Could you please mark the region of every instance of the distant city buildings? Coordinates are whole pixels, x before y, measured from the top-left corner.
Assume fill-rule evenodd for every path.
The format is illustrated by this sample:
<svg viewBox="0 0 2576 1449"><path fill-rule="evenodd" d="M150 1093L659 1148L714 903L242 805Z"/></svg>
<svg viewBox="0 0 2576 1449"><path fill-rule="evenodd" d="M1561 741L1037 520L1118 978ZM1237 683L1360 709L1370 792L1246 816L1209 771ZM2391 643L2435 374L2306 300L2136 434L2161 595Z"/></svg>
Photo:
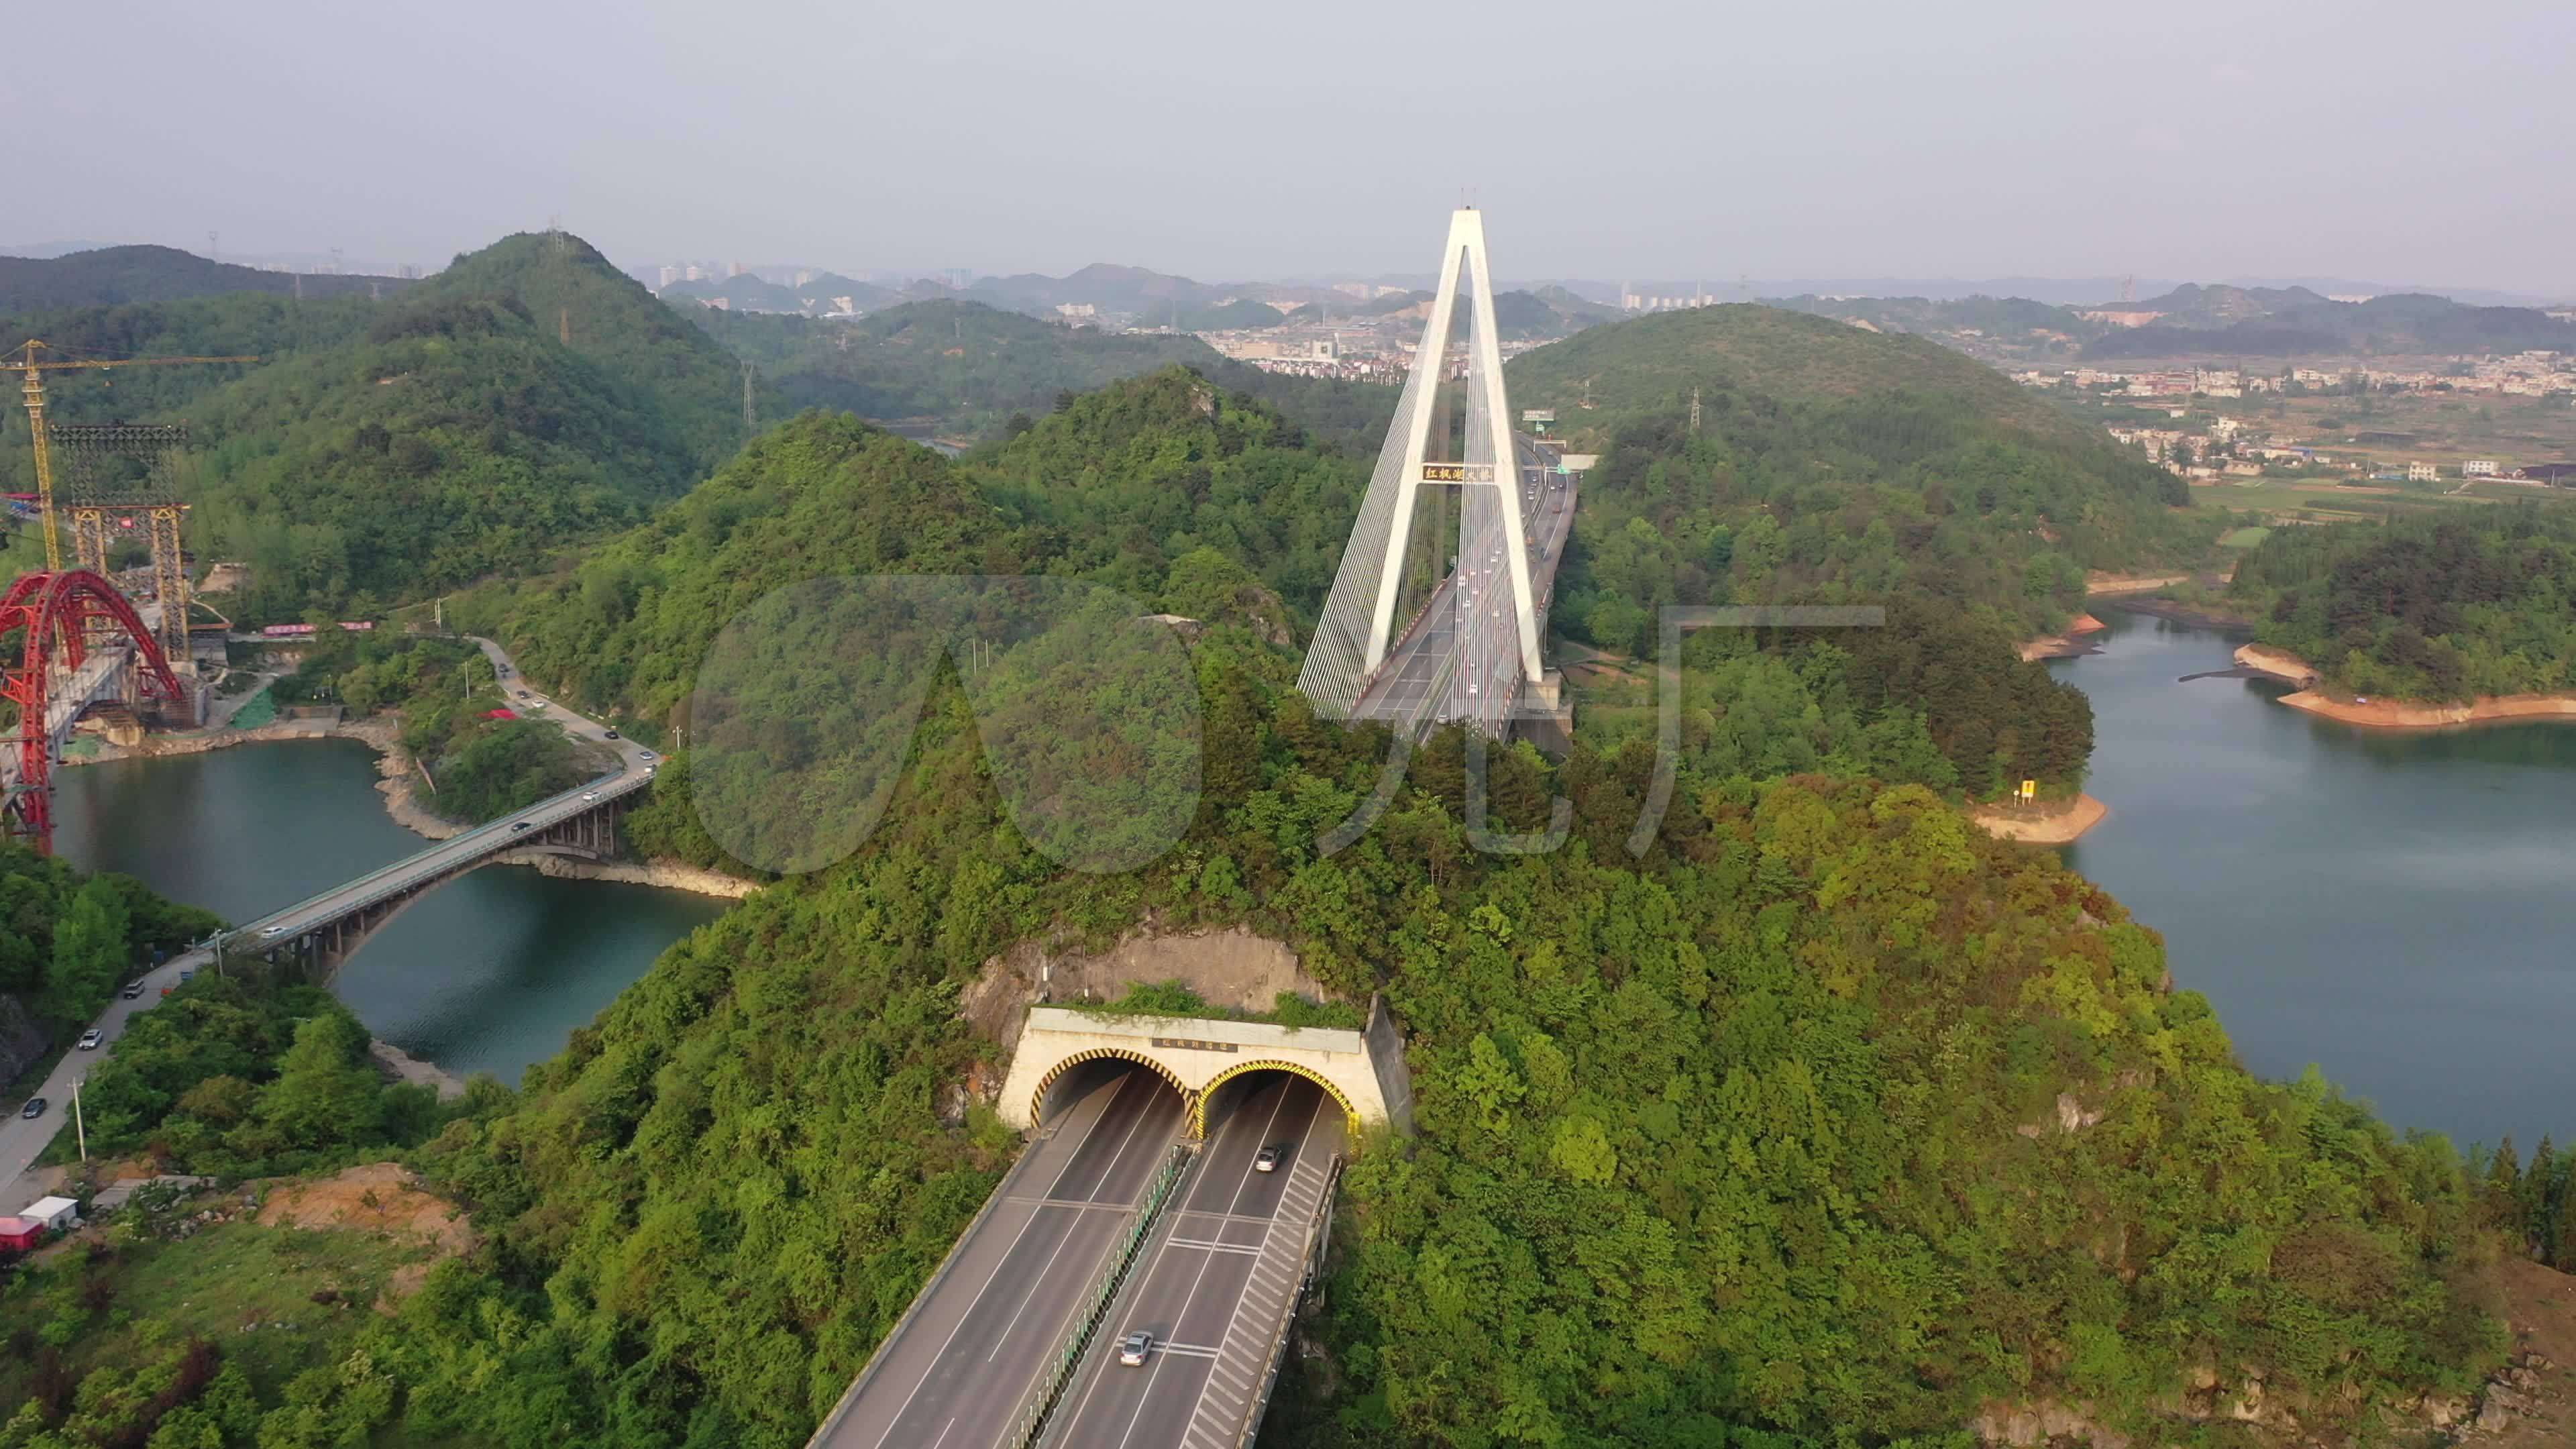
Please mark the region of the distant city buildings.
<svg viewBox="0 0 2576 1449"><path fill-rule="evenodd" d="M1641 294L1623 281L1620 304L1623 311L1643 313L1694 308L1716 305L1720 299L1713 294L1707 293L1703 285L1696 284L1689 294L1661 295Z"/></svg>
<svg viewBox="0 0 2576 1449"><path fill-rule="evenodd" d="M2102 324L2128 328L2140 327L2158 320L2166 314L2159 311L2094 309L2076 311L2075 316Z"/></svg>

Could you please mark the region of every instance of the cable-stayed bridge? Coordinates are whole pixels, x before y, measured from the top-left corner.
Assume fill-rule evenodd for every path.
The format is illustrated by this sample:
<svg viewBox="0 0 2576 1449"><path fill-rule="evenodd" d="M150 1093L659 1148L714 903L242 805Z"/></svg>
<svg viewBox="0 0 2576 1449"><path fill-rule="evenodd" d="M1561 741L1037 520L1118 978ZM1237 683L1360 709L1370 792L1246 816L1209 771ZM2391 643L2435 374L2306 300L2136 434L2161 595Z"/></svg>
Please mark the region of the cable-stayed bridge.
<svg viewBox="0 0 2576 1449"><path fill-rule="evenodd" d="M1515 432L1506 396L1481 212L1464 208L1453 214L1435 298L1399 404L1301 673L1299 687L1332 718L1386 720L1418 736L1441 723L1464 723L1499 738L1514 718L1556 708L1557 686L1540 659L1554 577L1575 506L1578 483L1554 441ZM1408 570L1422 527L1428 489L1433 503L1455 490L1457 530L1454 557L1431 536L1428 570ZM1465 359L1459 388L1448 388L1461 288L1467 293Z"/></svg>

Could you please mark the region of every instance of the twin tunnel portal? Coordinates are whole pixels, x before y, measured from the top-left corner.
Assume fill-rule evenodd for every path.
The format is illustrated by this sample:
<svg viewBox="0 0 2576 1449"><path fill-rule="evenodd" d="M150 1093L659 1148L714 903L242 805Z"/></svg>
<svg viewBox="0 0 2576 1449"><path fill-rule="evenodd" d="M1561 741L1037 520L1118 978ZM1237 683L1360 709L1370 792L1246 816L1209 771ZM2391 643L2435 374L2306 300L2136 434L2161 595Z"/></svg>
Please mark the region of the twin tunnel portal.
<svg viewBox="0 0 2576 1449"><path fill-rule="evenodd" d="M1322 1256L1341 1166L1361 1126L1410 1119L1397 1030L1378 1002L1365 1029L1287 1029L1259 1023L1117 1016L1043 1006L1030 1008L999 1105L1006 1119L1030 1129L1030 1144L812 1441L836 1449L1032 1445L1235 1449L1255 1438L1298 1305Z"/></svg>
<svg viewBox="0 0 2576 1449"><path fill-rule="evenodd" d="M1209 1104L1209 1134L1137 1246L1138 1212L1164 1163L1185 1147L1193 1103L1157 1068L1127 1057L1100 1057L1070 1067L1052 1088L1035 1139L935 1285L880 1351L880 1361L814 1442L857 1449L1023 1443L1074 1446L1232 1446L1250 1442L1285 1316L1302 1290L1309 1221L1347 1143L1346 1114L1317 1081L1278 1067L1239 1076ZM1102 1312L1085 1313L1111 1263L1128 1258L1124 1284ZM1141 1364L1120 1363L1122 1345L1137 1331L1153 1338ZM1279 1149L1275 1170L1256 1171L1253 1159L1265 1148ZM1083 1317L1096 1316L1081 1344L1070 1341Z"/></svg>

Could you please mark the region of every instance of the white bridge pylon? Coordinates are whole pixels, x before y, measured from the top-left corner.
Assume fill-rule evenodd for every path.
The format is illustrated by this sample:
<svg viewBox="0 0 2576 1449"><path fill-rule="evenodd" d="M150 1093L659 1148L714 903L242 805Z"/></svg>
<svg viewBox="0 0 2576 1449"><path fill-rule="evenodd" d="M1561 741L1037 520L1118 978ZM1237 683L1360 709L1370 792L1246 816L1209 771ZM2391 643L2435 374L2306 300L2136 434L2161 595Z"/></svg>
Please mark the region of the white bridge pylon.
<svg viewBox="0 0 2576 1449"><path fill-rule="evenodd" d="M1453 212L1439 279L1424 334L1300 675L1299 686L1327 715L1470 717L1499 725L1521 683L1541 679L1539 624L1523 506L1523 476L1505 391L1482 214L1469 207ZM1416 689L1398 696L1371 695L1371 685L1406 635L1396 615L1417 499L1425 482L1460 490L1458 572L1434 599L1433 609L1449 611L1450 657ZM1446 421L1438 404L1461 281L1471 288L1462 459L1431 459L1432 429Z"/></svg>

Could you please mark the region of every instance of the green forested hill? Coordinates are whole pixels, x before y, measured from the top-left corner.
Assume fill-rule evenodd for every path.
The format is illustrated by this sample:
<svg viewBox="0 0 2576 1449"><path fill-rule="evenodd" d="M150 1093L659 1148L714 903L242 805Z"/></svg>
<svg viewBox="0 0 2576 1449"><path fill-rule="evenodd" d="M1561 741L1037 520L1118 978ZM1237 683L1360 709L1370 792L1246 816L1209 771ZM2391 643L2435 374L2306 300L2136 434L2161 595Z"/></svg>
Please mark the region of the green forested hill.
<svg viewBox="0 0 2576 1449"><path fill-rule="evenodd" d="M2576 689L2576 504L2526 504L2488 509L2450 510L2429 518L2393 517L2385 523L2275 529L2238 567L2230 594L2257 616L2257 638L2295 653L2344 689L2364 695L2439 701Z"/></svg>
<svg viewBox="0 0 2576 1449"><path fill-rule="evenodd" d="M933 420L964 433L997 427L1013 412L1041 414L1065 391L1083 392L1172 362L1215 363L1216 355L1193 337L1111 334L1069 327L973 302L943 300L905 303L850 321L707 310L695 321L734 352L757 363L790 406L840 409L874 421Z"/></svg>
<svg viewBox="0 0 2576 1449"><path fill-rule="evenodd" d="M594 550L566 574L488 589L460 606L509 639L528 673L578 701L630 711L659 726L686 695L699 659L718 628L771 590L807 579L874 572L1078 575L1123 589L1142 603L1206 612L1214 578L1267 579L1310 610L1327 587L1365 476L1354 461L1310 449L1282 416L1176 368L1079 398L1014 439L978 450L959 464L844 415L808 413L767 434L709 481L644 525ZM1201 554L1179 578L1181 594L1168 588L1182 559Z"/></svg>
<svg viewBox="0 0 2576 1449"><path fill-rule="evenodd" d="M1579 442L1599 441L1603 426L1629 416L1687 404L1691 390L1817 404L1892 393L1937 394L1957 401L1966 411L2072 444L2100 441L2082 425L1997 372L1923 338L1870 331L1827 318L1758 304L1726 304L1659 313L1592 328L1514 359L1507 374L1515 406L1556 408L1560 425Z"/></svg>
<svg viewBox="0 0 2576 1449"><path fill-rule="evenodd" d="M1182 614L1259 618L1274 640L1302 641L1329 586L1367 480L1367 460L1317 450L1283 415L1177 368L1106 387L947 468L884 434L817 413L780 429L663 515L553 577L484 590L466 614L510 639L533 675L577 700L636 713L649 729L669 723L715 630L766 591L804 578L881 570L1077 575ZM2024 777L2072 790L2091 751L2091 714L2081 694L2015 658L2007 631L1950 600L1900 595L1896 575L1831 571L1853 561L1838 553L1806 582L1812 595L1895 605L1894 628L1832 640L1775 641L1767 658L1752 658L1750 641L1707 635L1692 643L1693 678L1711 708L1690 713L1688 742L1717 773L1773 777L1836 764L1981 797ZM1617 528L1619 493L1590 493L1564 582L1600 616L1650 621L1656 603L1705 601L1706 573L1655 574L1669 540L1634 521L1592 544L1584 530ZM924 528L908 553L851 540L905 516L919 487L936 487L968 532ZM1602 712L1601 743L1610 743L1647 710ZM1773 545L1754 527L1744 555Z"/></svg>
<svg viewBox="0 0 2576 1449"><path fill-rule="evenodd" d="M1875 334L1814 316L1729 304L1600 327L1516 359L1509 375L1516 403L1553 406L1574 443L1599 449L1560 588L1559 627L1620 650L1641 646L1659 602L1878 602L1900 597L1964 614L2013 638L2052 630L2083 605L2083 571L2196 558L2214 542L2216 522L2190 513L2182 481L2133 457L1991 370L1923 339Z"/></svg>
<svg viewBox="0 0 2576 1449"><path fill-rule="evenodd" d="M492 573L535 567L552 548L637 520L649 504L687 489L701 447L650 394L563 346L512 297L420 298L380 317L361 341L292 357L200 399L185 410L201 455L200 491L191 525L199 552L251 564L253 614L364 613Z"/></svg>
<svg viewBox="0 0 2576 1449"><path fill-rule="evenodd" d="M2159 940L2055 858L1991 842L1943 800L1941 719L2024 724L2049 708L2008 688L1969 702L1941 620L1911 612L1868 641L1794 640L1757 655L1712 634L1662 829L1640 861L1625 846L1657 772L1646 742L1503 753L1494 768L1495 829L1535 830L1563 794L1572 834L1553 854L1488 857L1466 843L1461 739L1435 736L1375 829L1329 858L1314 843L1372 788L1386 740L1315 719L1277 625L1308 602L1364 480L1364 462L1311 447L1282 415L1176 368L1111 386L955 463L845 416L810 412L769 431L704 485L559 573L451 600L451 612L506 638L533 679L665 722L718 628L773 588L835 573L1032 574L1093 579L1214 623L1189 654L1205 727L1196 810L1175 850L1119 875L1066 871L1021 833L955 674L942 674L881 826L847 858L774 884L676 947L513 1097L492 1092L413 1156L471 1214L485 1246L355 1333L344 1371L294 1382L295 1443L509 1444L558 1449L799 1445L895 1319L1008 1160L1009 1136L956 1088L994 1053L956 1014L959 987L1015 942L1104 945L1131 929L1242 926L1280 938L1339 996L1383 990L1409 1029L1420 1138L1369 1144L1354 1162L1312 1403L1276 1431L1314 1449L1952 1444L1995 1405L2060 1405L2140 1441L2260 1442L2275 1431L2210 1428L2255 1380L2311 1434L2369 1434L2418 1395L2472 1388L2504 1342L2479 1300L2494 1208L2440 1138L2399 1138L2319 1080L2267 1085L2242 1071L2203 998L2168 989ZM722 762L680 751L627 828L643 849L723 865L690 785ZM822 699L903 625L872 617L786 666L755 703ZM453 326L371 344L555 343L497 302L457 302L417 315ZM804 713L768 722L794 767L832 772ZM1809 716L1854 719L1858 744L1785 748ZM987 693L1025 738L1095 699L1059 698L1045 719Z"/></svg>
<svg viewBox="0 0 2576 1449"><path fill-rule="evenodd" d="M2440 1139L2400 1140L2319 1081L2267 1086L2242 1073L2202 998L2167 990L2158 940L2055 860L1989 842L1929 792L1811 778L1762 787L1684 774L1657 846L1636 865L1621 846L1653 774L1647 751L1577 755L1555 772L1515 753L1497 780L1507 825L1533 823L1551 786L1575 801L1574 842L1549 857L1484 857L1462 847L1456 740L1424 752L1411 791L1366 839L1327 861L1311 842L1366 791L1380 742L1319 724L1283 686L1291 661L1235 633L1199 647L1200 688L1210 721L1206 807L1182 848L1132 876L1069 875L1025 847L998 806L960 697L943 691L886 825L849 863L772 888L678 946L501 1112L450 1127L420 1158L492 1242L362 1337L370 1375L309 1386L317 1420L353 1437L397 1417L414 1440L564 1445L798 1445L903 1307L1000 1168L1005 1142L980 1113L942 1119L940 1103L982 1048L955 1015L955 991L992 954L1024 938L1103 941L1147 918L1171 928L1239 923L1283 937L1337 991L1383 986L1409 1026L1420 1139L1364 1149L1349 1175L1347 1248L1327 1298L1330 1395L1290 1441L1319 1447L1942 1443L1994 1403L2064 1403L2125 1434L2181 1438L2258 1376L2311 1434L2356 1429L2413 1393L2462 1391L2498 1358L2501 1329L2476 1306L2480 1201Z"/></svg>
<svg viewBox="0 0 2576 1449"><path fill-rule="evenodd" d="M972 301L938 300L904 304L852 321L703 310L694 319L727 348L761 368L761 377L789 406L840 409L874 422L927 422L948 433L994 436L1047 412L1068 396L1176 364L1274 404L1319 438L1352 452L1374 451L1397 401L1394 388L1272 375L1225 359L1193 336L1112 333L1068 326Z"/></svg>
<svg viewBox="0 0 2576 1449"><path fill-rule="evenodd" d="M491 574L534 569L553 549L638 521L652 504L678 495L741 444L740 373L732 357L574 237L519 235L465 258L397 300L305 301L241 295L32 315L9 325L91 357L253 353L260 363L154 368L100 375L58 374L51 390L60 420L174 419L191 424L194 457L180 475L193 504L191 552L251 563L251 597L238 602L252 617L366 613ZM0 419L0 477L28 491L24 415Z"/></svg>
<svg viewBox="0 0 2576 1449"><path fill-rule="evenodd" d="M227 293L254 292L311 299L391 293L413 284L396 278L316 274L294 275L213 261L178 249L154 245L127 245L93 249L45 259L0 257L0 317L40 310L164 301Z"/></svg>
<svg viewBox="0 0 2576 1449"><path fill-rule="evenodd" d="M605 259L586 242L565 232L515 234L452 262L448 268L420 284L418 296L445 298L516 297L541 329L621 383L639 390L655 404L660 423L688 449L695 473L704 473L741 446L741 376L736 362L687 320Z"/></svg>

